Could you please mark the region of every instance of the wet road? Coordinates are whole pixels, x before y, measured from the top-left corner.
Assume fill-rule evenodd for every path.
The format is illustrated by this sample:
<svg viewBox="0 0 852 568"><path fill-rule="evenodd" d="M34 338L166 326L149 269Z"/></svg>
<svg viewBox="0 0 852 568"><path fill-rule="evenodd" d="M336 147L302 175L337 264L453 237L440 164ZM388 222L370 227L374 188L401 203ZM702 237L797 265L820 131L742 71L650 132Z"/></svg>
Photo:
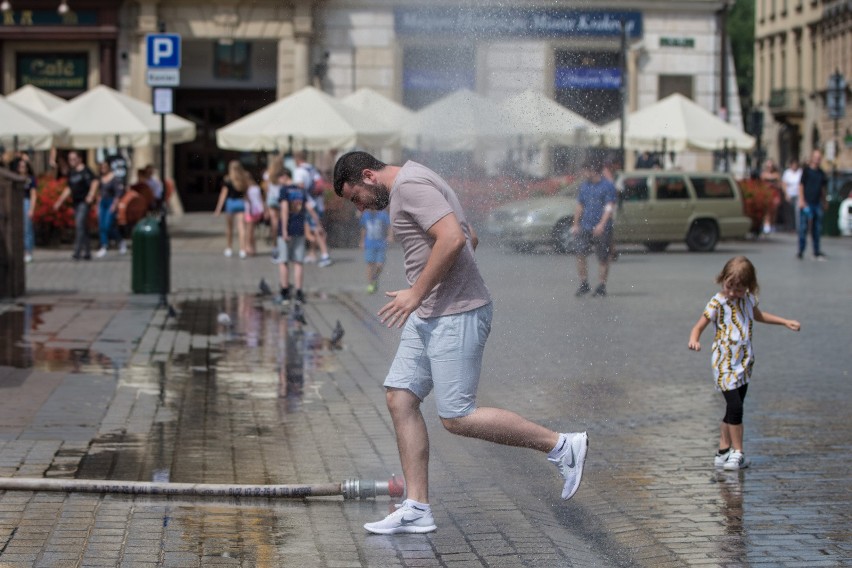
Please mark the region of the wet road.
<svg viewBox="0 0 852 568"><path fill-rule="evenodd" d="M495 300L495 323L485 358L480 404L506 406L558 430L588 429L592 441L587 473L578 496L563 504L555 469L536 453L457 438L441 430L430 399L424 406L432 440L432 503L439 531L427 536L379 537L366 535L360 525L387 513L392 502L386 497L370 501L169 498L0 492L0 566L688 566L839 566L850 558L849 424L844 410L850 400L848 318L843 307L852 295L849 240L829 240L830 262L794 261L791 238L779 235L768 242L727 243L713 254L697 255L677 249L649 256L629 248L612 269L609 297L576 299L572 257L502 252L485 244L477 256ZM203 234L208 221L191 217L175 233L172 301L179 317L169 319L153 297L123 295L130 269L119 259L89 265L84 273L57 254L30 266L31 295L16 304L0 306L0 475L225 483L319 483L354 478L385 480L400 469L380 383L396 348L397 333L378 326L373 316L382 299L362 293L363 267L357 251L339 251L339 262L326 270L308 266L307 326L298 326L267 297L255 296L256 280L273 277L266 258L227 262ZM724 404L710 383L709 354L686 350L688 332L716 287L713 280L726 258L746 253L757 265L763 310L801 320L802 333L756 324L757 365L746 405L746 450L753 467L742 472L714 473L711 461ZM384 287L402 286L400 252L390 253ZM346 330L341 350L332 349L326 340L338 319ZM219 314L228 313L230 325L218 324ZM82 281L86 291L67 294Z"/></svg>

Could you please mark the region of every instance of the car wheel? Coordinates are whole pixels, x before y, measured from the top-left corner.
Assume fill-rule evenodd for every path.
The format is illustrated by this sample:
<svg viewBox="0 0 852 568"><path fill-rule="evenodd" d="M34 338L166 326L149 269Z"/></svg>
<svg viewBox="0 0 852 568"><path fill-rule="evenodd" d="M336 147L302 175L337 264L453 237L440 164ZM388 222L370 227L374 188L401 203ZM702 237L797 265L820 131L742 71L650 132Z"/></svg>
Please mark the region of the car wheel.
<svg viewBox="0 0 852 568"><path fill-rule="evenodd" d="M691 226L686 238L686 243L689 250L696 252L711 252L715 247L719 238L719 231L715 222L708 220L696 220Z"/></svg>
<svg viewBox="0 0 852 568"><path fill-rule="evenodd" d="M571 230L573 222L571 219L561 219L556 225L553 230L553 241L557 252L564 254L573 253L575 249L574 235Z"/></svg>
<svg viewBox="0 0 852 568"><path fill-rule="evenodd" d="M670 242L664 241L653 241L651 242L646 242L644 245L647 250L651 252L663 252L668 246Z"/></svg>

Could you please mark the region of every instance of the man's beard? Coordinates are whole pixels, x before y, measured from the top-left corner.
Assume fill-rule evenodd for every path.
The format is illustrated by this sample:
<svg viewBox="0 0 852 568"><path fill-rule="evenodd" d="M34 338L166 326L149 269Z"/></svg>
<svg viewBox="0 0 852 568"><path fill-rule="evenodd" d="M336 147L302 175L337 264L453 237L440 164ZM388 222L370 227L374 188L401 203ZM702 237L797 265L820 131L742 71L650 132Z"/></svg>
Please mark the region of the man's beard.
<svg viewBox="0 0 852 568"><path fill-rule="evenodd" d="M376 210L384 210L389 204L390 192L386 185L379 183L372 187L374 200L373 207Z"/></svg>

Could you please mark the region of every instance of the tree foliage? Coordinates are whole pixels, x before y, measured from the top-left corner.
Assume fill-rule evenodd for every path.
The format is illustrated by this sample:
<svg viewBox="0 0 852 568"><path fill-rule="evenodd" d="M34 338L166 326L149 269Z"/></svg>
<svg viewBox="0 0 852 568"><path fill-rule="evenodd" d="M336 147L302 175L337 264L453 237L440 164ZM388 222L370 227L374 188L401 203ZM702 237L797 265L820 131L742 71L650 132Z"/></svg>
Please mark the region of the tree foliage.
<svg viewBox="0 0 852 568"><path fill-rule="evenodd" d="M736 71L738 90L743 107L748 109L751 105L751 97L753 89L754 73L754 38L755 0L735 0L729 12L727 19L727 32L730 40Z"/></svg>

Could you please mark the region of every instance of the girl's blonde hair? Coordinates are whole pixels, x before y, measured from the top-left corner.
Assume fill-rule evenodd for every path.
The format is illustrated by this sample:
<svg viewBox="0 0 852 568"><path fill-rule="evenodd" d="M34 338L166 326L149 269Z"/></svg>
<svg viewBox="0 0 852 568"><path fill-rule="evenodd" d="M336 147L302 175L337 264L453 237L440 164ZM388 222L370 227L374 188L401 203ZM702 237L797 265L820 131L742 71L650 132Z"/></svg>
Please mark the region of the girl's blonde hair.
<svg viewBox="0 0 852 568"><path fill-rule="evenodd" d="M716 278L716 284L723 285L728 282L745 287L750 293L757 295L759 291L759 285L757 280L755 268L748 258L744 256L736 256L727 261L722 270Z"/></svg>
<svg viewBox="0 0 852 568"><path fill-rule="evenodd" d="M246 191L250 184L250 178L248 173L238 160L231 160L228 165L228 178L229 180L236 190L242 193Z"/></svg>
<svg viewBox="0 0 852 568"><path fill-rule="evenodd" d="M283 159L278 155L274 155L269 159L269 163L267 168L268 176L270 183L277 183L278 178L280 177L283 172L284 167L283 163Z"/></svg>

